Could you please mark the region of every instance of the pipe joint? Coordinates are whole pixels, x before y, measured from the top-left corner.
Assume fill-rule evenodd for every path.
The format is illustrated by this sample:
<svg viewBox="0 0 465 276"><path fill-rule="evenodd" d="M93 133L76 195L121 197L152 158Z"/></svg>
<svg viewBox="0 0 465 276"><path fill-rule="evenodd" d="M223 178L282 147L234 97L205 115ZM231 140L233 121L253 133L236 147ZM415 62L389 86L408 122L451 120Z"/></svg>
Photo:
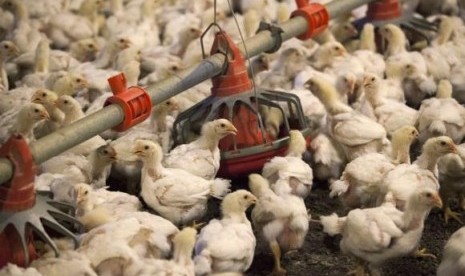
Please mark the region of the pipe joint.
<svg viewBox="0 0 465 276"><path fill-rule="evenodd" d="M296 0L298 9L292 12L291 17L300 16L304 18L307 22L307 28L306 32L296 37L302 40L306 40L317 35L322 32L328 27L329 19L329 14L325 6L318 3L309 3L305 0Z"/></svg>
<svg viewBox="0 0 465 276"><path fill-rule="evenodd" d="M142 122L150 116L152 105L150 97L146 91L142 87L134 86L127 88L126 79L123 72L108 79L108 81L114 96L108 98L104 105L115 104L119 105L123 109L124 115L124 119L122 123L114 127L113 130L121 132L126 130L137 124Z"/></svg>

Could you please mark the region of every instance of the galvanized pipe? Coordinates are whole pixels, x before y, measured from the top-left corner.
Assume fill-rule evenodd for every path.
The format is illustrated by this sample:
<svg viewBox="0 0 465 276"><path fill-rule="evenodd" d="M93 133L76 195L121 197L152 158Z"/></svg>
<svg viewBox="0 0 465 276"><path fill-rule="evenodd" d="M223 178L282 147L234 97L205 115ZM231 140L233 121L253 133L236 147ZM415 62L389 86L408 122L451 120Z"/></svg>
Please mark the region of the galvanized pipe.
<svg viewBox="0 0 465 276"><path fill-rule="evenodd" d="M117 105L109 105L101 110L52 133L30 144L32 154L36 163L39 164L92 137L104 131L117 125L122 122L124 118L124 114L121 108ZM168 99L196 85L221 73L225 57L221 54L216 54L203 60L198 64L191 67L154 85L148 87L147 90L150 95L153 104L155 104ZM251 57L266 51L272 49L275 44L275 39L269 31L263 31L245 41L248 54ZM362 5L376 0L334 0L326 5L330 18L334 18ZM307 30L307 21L301 17L297 16L280 25L283 30L281 36L283 41L299 35L303 33ZM0 183L5 183L13 176L13 168L11 162L7 159L0 158ZM243 53L245 52L242 43L237 44Z"/></svg>

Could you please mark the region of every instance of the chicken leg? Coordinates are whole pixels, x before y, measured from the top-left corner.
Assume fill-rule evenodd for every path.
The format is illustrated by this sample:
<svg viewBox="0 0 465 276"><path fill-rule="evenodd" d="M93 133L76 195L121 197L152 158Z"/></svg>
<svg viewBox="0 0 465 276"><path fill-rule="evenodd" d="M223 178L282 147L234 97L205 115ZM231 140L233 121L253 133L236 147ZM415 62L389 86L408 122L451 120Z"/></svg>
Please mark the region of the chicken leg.
<svg viewBox="0 0 465 276"><path fill-rule="evenodd" d="M274 268L272 274L272 275L281 276L286 275L286 270L281 267L280 258L281 260L281 250L279 245L276 240L272 241L269 244L273 254L274 258Z"/></svg>
<svg viewBox="0 0 465 276"><path fill-rule="evenodd" d="M426 257L435 259L437 258L434 254L428 253L427 254L427 249L425 248L421 248L423 249L417 249L414 254L415 257L422 258L428 258Z"/></svg>
<svg viewBox="0 0 465 276"><path fill-rule="evenodd" d="M449 220L449 218L453 218L454 219L460 223L463 224L463 221L459 218L460 214L451 210L449 206L446 206L444 209L444 215L445 223L447 224Z"/></svg>
<svg viewBox="0 0 465 276"><path fill-rule="evenodd" d="M355 270L352 270L347 273L347 276L353 276L351 275L358 276L365 276L365 263L362 259L356 258L356 266Z"/></svg>

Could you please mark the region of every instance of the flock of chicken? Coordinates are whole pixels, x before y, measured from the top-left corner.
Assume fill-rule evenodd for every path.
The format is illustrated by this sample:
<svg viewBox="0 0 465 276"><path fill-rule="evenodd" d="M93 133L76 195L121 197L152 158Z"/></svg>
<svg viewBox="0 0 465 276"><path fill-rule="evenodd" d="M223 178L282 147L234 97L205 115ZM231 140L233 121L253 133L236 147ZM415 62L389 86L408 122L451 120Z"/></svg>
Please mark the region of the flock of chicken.
<svg viewBox="0 0 465 276"><path fill-rule="evenodd" d="M220 165L219 140L238 133L236 127L227 119L218 119L204 124L191 143L173 147L171 131L175 116L209 95L210 83L203 83L154 107L151 118L122 134L108 130L41 164L35 182L36 190L52 191L55 200L75 204L77 217L84 227L77 250L69 239L55 239L61 253L57 257L47 245L27 270L10 264L0 270L2 275L67 275L243 275L251 265L257 242L267 244L274 256L274 274L287 274L280 262L282 253L300 249L312 220L303 200L311 193L313 178L329 184L329 196L339 198L348 211L345 217L329 214L318 221L329 235L342 235L341 251L357 258L356 276L363 276L366 265L372 275L380 275L380 267L386 260L411 254L430 255L418 247L427 215L434 206L443 207L445 223L451 218L461 222L460 214L449 207L449 200L458 200L459 208L465 209L465 144L459 145L465 135L465 108L462 104L465 90L465 26L459 17L440 15L430 17L440 26L430 45L410 44L405 34L398 26L390 24L376 28L366 23L359 35L351 23L353 14L332 21L330 28L311 41L289 40L276 53L260 56L251 60L255 82L263 87L294 93L299 97L308 123L316 131L309 148L300 130L291 130L287 155L268 160L260 174L249 174L249 190L231 191L230 180L215 177ZM199 37L203 29L214 20L236 40L241 39L227 1L219 1L215 10L212 1L102 0L35 1L1 0L0 19L0 144L16 132L31 142L102 108L104 102L110 95L107 78L121 72L125 73L129 85L151 85L202 59ZM242 13L235 15L241 32L246 38L254 35L261 20L283 23L295 7L293 1L253 0L233 3ZM463 227L454 234L446 245L438 275L465 275L465 235ZM275 108L261 109L265 126L271 137L276 138L284 119ZM210 197L221 200L221 217L202 224ZM106 184L111 173L124 182L129 193L108 190ZM376 30L384 42L384 55L378 53L375 41ZM213 41L213 33L204 36L206 46ZM311 151L311 161L305 162L302 157ZM253 205L250 222L245 211Z"/></svg>

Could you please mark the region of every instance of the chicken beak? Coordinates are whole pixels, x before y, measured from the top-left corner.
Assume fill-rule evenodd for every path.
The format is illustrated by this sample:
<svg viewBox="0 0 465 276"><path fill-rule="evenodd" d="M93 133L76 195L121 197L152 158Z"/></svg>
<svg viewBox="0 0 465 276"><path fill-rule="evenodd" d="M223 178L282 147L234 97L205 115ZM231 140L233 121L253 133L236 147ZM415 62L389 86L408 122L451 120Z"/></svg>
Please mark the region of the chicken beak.
<svg viewBox="0 0 465 276"><path fill-rule="evenodd" d="M455 145L451 144L449 147L450 153L454 153L457 154L458 153L457 149Z"/></svg>
<svg viewBox="0 0 465 276"><path fill-rule="evenodd" d="M237 135L238 130L232 125L227 129L227 131L228 133L233 135Z"/></svg>
<svg viewBox="0 0 465 276"><path fill-rule="evenodd" d="M46 112L44 112L40 114L40 118L42 119L49 120L50 118L49 114Z"/></svg>
<svg viewBox="0 0 465 276"><path fill-rule="evenodd" d="M110 160L113 161L117 161L118 159L118 158L117 154L110 156Z"/></svg>
<svg viewBox="0 0 465 276"><path fill-rule="evenodd" d="M137 148L133 150L133 154L137 155L138 156L142 156L143 155L143 151L139 149L138 150Z"/></svg>
<svg viewBox="0 0 465 276"><path fill-rule="evenodd" d="M257 203L257 199L254 195L251 199L251 205L253 205Z"/></svg>
<svg viewBox="0 0 465 276"><path fill-rule="evenodd" d="M20 55L20 51L19 48L15 47L12 47L10 50L10 55L14 57L16 57Z"/></svg>
<svg viewBox="0 0 465 276"><path fill-rule="evenodd" d="M88 81L84 79L84 80L81 81L81 87L83 88L87 88L88 86Z"/></svg>
<svg viewBox="0 0 465 276"><path fill-rule="evenodd" d="M363 80L363 87L368 87L370 83L368 76L367 78L366 76Z"/></svg>
<svg viewBox="0 0 465 276"><path fill-rule="evenodd" d="M355 91L356 80L355 82L355 80L351 80L350 82L349 80L349 93L347 94L352 95L353 95Z"/></svg>
<svg viewBox="0 0 465 276"><path fill-rule="evenodd" d="M434 206L439 207L437 208L442 208L443 206L442 200L441 199L439 195L437 194L433 196L433 200Z"/></svg>
<svg viewBox="0 0 465 276"><path fill-rule="evenodd" d="M41 98L39 97L36 97L32 98L32 103L41 103Z"/></svg>

